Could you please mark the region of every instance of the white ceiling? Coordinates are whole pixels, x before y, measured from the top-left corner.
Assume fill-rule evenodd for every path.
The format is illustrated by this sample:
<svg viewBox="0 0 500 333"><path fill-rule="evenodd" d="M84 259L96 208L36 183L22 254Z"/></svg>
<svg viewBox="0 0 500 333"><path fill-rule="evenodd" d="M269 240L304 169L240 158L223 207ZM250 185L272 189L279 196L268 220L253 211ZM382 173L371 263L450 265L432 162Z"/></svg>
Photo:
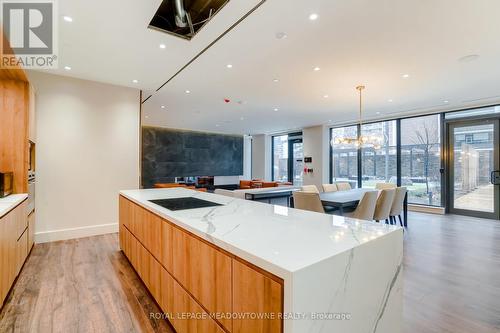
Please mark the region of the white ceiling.
<svg viewBox="0 0 500 333"><path fill-rule="evenodd" d="M140 88L153 95L143 106L143 124L230 133L267 133L321 124L333 124L356 119L358 103L355 85L365 83L365 114L367 118L381 118L401 114L453 109L473 105L482 105L500 101L500 45L498 38L500 31L500 2L496 0L309 0L305 1L269 0L225 36L174 79L157 92L155 90L208 44L257 4L258 0L231 0L193 40L188 41L148 29L147 25L161 0L117 0L95 1L64 0L60 2L59 14L73 17L73 23L60 22L60 66L71 65L72 71L58 70L58 74ZM468 62L458 61L462 56L480 54L476 60ZM313 22L307 18L313 12L320 17ZM287 38L275 38L278 32L286 32ZM165 49L158 48L160 43L167 44ZM322 69L314 72L315 65Z"/></svg>

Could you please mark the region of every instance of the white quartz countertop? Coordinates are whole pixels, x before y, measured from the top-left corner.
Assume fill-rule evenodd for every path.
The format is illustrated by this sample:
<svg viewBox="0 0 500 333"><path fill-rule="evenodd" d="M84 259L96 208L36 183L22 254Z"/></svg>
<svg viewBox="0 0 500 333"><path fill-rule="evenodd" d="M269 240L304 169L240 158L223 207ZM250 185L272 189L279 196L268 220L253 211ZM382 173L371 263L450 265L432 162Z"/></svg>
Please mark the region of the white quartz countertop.
<svg viewBox="0 0 500 333"><path fill-rule="evenodd" d="M3 198L0 198L0 218L7 214L9 212L15 207L22 202L28 197L28 194L13 194Z"/></svg>
<svg viewBox="0 0 500 333"><path fill-rule="evenodd" d="M235 255L284 279L290 278L293 273L314 264L401 229L395 226L306 211L208 193L179 188L163 189L123 190L120 194L189 231ZM172 211L148 201L150 200L174 198L193 197L218 203L223 205L214 207Z"/></svg>

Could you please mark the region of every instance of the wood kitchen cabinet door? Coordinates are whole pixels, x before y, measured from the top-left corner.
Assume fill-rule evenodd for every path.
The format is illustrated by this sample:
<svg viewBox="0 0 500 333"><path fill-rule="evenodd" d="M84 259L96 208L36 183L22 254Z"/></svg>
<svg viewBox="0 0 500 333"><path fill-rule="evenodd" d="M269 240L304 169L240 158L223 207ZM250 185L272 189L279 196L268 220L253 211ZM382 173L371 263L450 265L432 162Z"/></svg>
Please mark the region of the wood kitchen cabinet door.
<svg viewBox="0 0 500 333"><path fill-rule="evenodd" d="M25 213L25 203L22 203L5 215L0 220L0 307L3 302L22 266L27 256L28 241L26 228L21 234L18 234L23 224L27 224L27 217Z"/></svg>
<svg viewBox="0 0 500 333"><path fill-rule="evenodd" d="M173 325L177 333L225 333L223 329L211 318L208 315L203 309L170 275L164 268L161 268L161 297L159 302L164 313L168 314L170 323Z"/></svg>
<svg viewBox="0 0 500 333"><path fill-rule="evenodd" d="M233 280L232 284L233 290L233 309L234 313L245 313L274 314L275 319L259 320L247 318L233 320L233 333L278 333L282 332L282 326L283 322L279 315L283 310L283 285L261 272L233 258Z"/></svg>
<svg viewBox="0 0 500 333"><path fill-rule="evenodd" d="M0 305L2 305L5 298L15 277L16 273L17 250L16 243L16 236L17 228L13 214L9 213L0 219Z"/></svg>
<svg viewBox="0 0 500 333"><path fill-rule="evenodd" d="M232 309L231 302L232 298L231 289L231 257L189 234L173 227L173 270L172 274L198 301L202 305L211 313L217 313L222 314L231 313ZM229 318L224 318L219 321L225 326L228 331L232 331L232 320Z"/></svg>
<svg viewBox="0 0 500 333"><path fill-rule="evenodd" d="M120 247L127 255L128 253L126 246L126 234L124 230L126 228L130 229L131 209L131 202L122 196L120 194L119 199L119 229L120 243Z"/></svg>

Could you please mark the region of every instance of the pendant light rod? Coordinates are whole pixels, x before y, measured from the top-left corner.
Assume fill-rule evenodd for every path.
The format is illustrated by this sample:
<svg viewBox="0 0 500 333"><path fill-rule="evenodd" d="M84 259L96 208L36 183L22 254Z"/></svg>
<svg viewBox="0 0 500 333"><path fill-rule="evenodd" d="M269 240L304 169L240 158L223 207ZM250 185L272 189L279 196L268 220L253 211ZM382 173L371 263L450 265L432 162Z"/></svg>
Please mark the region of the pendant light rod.
<svg viewBox="0 0 500 333"><path fill-rule="evenodd" d="M365 88L365 86L364 85L360 85L355 88L359 91L359 121L360 127L362 124L362 92Z"/></svg>

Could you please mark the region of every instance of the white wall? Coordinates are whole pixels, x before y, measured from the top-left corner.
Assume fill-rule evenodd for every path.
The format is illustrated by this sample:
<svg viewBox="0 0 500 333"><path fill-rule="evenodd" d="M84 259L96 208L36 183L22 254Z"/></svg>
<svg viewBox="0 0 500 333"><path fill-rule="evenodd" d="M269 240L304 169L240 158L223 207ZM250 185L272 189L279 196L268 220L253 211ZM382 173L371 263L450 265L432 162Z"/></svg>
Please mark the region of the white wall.
<svg viewBox="0 0 500 333"><path fill-rule="evenodd" d="M36 242L42 242L81 237L117 231L118 221L118 190L139 188L139 90L35 72L28 74L36 90Z"/></svg>
<svg viewBox="0 0 500 333"><path fill-rule="evenodd" d="M312 157L312 163L307 164L308 168L313 168L313 173L304 174L303 179L303 185L316 185L321 190L323 183L329 183L329 150L328 129L323 126L313 126L315 127L303 128L303 141L304 157Z"/></svg>
<svg viewBox="0 0 500 333"><path fill-rule="evenodd" d="M263 179L269 181L271 180L271 136L263 135L253 135L252 142L252 179Z"/></svg>

